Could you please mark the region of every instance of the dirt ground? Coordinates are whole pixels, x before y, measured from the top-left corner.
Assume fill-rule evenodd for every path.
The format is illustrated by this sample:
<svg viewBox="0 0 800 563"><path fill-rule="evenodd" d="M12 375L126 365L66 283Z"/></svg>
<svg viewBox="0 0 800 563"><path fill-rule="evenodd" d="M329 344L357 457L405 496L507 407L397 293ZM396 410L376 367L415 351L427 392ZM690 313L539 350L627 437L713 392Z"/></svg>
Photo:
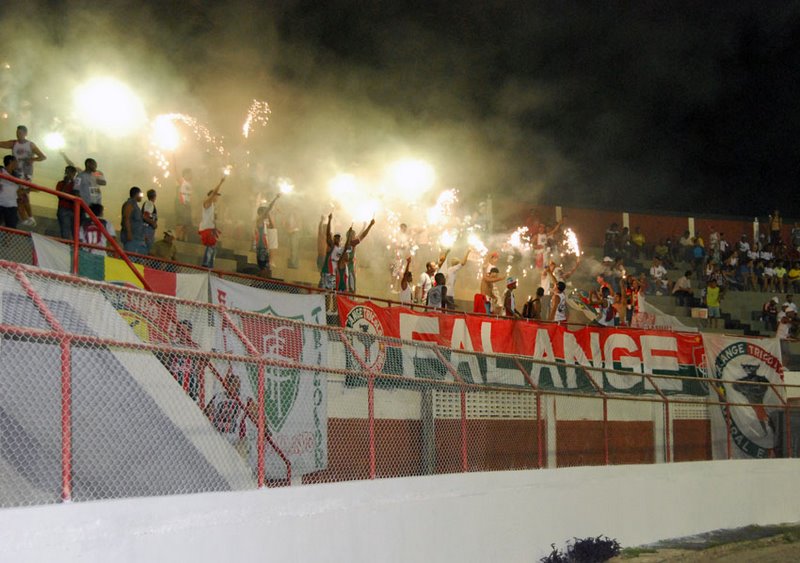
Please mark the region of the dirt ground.
<svg viewBox="0 0 800 563"><path fill-rule="evenodd" d="M778 563L800 561L800 524L764 527L753 526L734 530L724 530L687 538L665 541L652 545L625 549L619 557L611 560L615 562L653 563L668 562L702 562L711 561L723 563L753 562L764 563Z"/></svg>

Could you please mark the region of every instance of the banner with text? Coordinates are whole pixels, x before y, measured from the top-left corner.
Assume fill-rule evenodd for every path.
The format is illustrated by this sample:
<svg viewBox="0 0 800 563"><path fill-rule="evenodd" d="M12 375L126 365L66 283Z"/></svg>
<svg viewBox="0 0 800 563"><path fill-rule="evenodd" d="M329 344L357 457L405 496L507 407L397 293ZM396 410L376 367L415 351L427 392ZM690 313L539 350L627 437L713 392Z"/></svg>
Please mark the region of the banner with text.
<svg viewBox="0 0 800 563"><path fill-rule="evenodd" d="M224 305L229 308L260 313L270 316L260 318L232 316L241 321L238 327L263 357L317 366L327 363L327 340L320 330L286 323L283 318L318 324L325 324L324 295L295 295L258 289L212 277L210 283L212 303ZM319 371L306 371L293 368L280 368L267 366L265 370L265 411L269 435L290 461L293 475L298 476L327 468L327 376ZM216 329L215 350L244 355L248 353L231 327L225 325ZM256 399L258 384L258 370L252 365L246 369L236 365L230 369L240 378L242 400ZM285 477L285 464L268 445L265 452L265 464L268 477L273 479ZM255 434L248 433L250 457L255 457Z"/></svg>
<svg viewBox="0 0 800 563"><path fill-rule="evenodd" d="M723 404L710 406L713 458L720 459L764 458L772 456L777 443L776 436L784 435L773 417L784 403L783 374L779 339L750 339L705 333L704 338L708 375L712 383L709 390L710 398ZM729 406L723 403L732 403L738 406Z"/></svg>
<svg viewBox="0 0 800 563"><path fill-rule="evenodd" d="M338 310L342 326L359 331L366 337L352 338L352 345L373 369L385 373L427 377L437 372L435 354L425 349L366 338L367 334L435 344L453 351L442 351L464 380L477 383L527 385L515 358L487 357L480 353L511 354L527 357L518 361L529 374L534 384L544 389L595 389L585 368L607 368L631 373L631 375L607 373L591 372L593 380L607 392L656 393L644 374L671 375L699 378L697 380L661 379L658 385L664 393L706 395L708 391L699 368L703 355L702 337L698 334L653 330L636 330L588 326L574 330L556 324L455 314L417 313L403 307L381 307L370 302L359 303L338 295ZM559 366L547 365L540 361L557 362ZM440 367L441 378L449 377Z"/></svg>

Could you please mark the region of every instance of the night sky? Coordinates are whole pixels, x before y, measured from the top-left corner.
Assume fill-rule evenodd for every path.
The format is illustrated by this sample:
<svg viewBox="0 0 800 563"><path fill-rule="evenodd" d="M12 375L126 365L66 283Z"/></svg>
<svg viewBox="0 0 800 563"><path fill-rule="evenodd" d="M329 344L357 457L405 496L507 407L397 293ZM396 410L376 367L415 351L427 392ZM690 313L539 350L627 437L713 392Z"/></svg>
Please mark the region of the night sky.
<svg viewBox="0 0 800 563"><path fill-rule="evenodd" d="M800 168L800 3L796 2L495 2L376 2L296 0L271 4L247 0L218 3L187 0L93 2L65 0L41 0L13 13L35 27L25 39L70 48L96 24L106 50L124 52L135 73L170 78L160 89L165 97L189 97L225 130L225 109L262 95L273 107L273 128L263 139L270 144L271 165L304 169L332 160L359 166L396 147L412 147L431 157L443 177L466 191L520 196L533 202L618 208L764 215L775 206L789 216L800 216L800 201L795 196ZM76 72L89 61L87 53L75 55ZM0 32L13 25L6 11ZM102 49L92 55L101 61L107 55Z"/></svg>

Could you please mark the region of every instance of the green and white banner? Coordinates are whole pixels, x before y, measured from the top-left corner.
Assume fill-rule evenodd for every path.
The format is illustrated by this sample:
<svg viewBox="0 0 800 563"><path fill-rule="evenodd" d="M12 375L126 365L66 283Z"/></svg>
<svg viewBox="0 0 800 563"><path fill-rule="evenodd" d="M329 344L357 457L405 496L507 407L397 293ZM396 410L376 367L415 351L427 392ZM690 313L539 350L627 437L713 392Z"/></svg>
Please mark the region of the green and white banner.
<svg viewBox="0 0 800 563"><path fill-rule="evenodd" d="M314 366L326 365L327 357L327 340L320 330L310 327L303 327L281 320L289 319L322 325L325 321L324 295L294 295L254 288L212 277L210 281L212 303L224 305L229 308L262 313L265 317L233 317L241 320L238 327L263 357ZM327 468L327 375L318 371L266 366L265 371L265 412L269 437L291 462L293 476L298 476ZM255 366L228 366L241 380L241 401L256 401L258 386L258 371ZM215 350L246 355L247 351L231 326L216 327ZM272 479L283 478L286 474L285 464L268 443L265 453L266 475ZM248 422L247 440L251 462L255 467L256 455L256 432L252 423Z"/></svg>
<svg viewBox="0 0 800 563"><path fill-rule="evenodd" d="M710 406L713 459L727 459L729 455L732 459L766 458L771 456L776 445L776 430L769 416L784 403L785 392L782 386L783 374L779 339L755 339L739 338L714 334L703 334L708 373L710 398L723 404Z"/></svg>

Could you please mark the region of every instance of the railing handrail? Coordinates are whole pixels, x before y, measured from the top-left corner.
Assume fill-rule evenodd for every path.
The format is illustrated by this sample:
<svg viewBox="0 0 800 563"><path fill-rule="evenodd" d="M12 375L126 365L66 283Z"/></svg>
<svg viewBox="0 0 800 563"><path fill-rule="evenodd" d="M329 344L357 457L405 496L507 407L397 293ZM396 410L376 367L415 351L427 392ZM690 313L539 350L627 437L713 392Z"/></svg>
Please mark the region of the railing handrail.
<svg viewBox="0 0 800 563"><path fill-rule="evenodd" d="M81 197L56 191L10 175L0 172L0 178L4 179L40 192L49 194L73 202L75 216L73 227L74 246L73 263L73 273L77 274L79 265L78 250L80 243L79 239L80 217L79 209L83 211L91 220L104 236L108 242L147 290L152 291L150 286L143 276L130 260L125 252L100 221Z"/></svg>

